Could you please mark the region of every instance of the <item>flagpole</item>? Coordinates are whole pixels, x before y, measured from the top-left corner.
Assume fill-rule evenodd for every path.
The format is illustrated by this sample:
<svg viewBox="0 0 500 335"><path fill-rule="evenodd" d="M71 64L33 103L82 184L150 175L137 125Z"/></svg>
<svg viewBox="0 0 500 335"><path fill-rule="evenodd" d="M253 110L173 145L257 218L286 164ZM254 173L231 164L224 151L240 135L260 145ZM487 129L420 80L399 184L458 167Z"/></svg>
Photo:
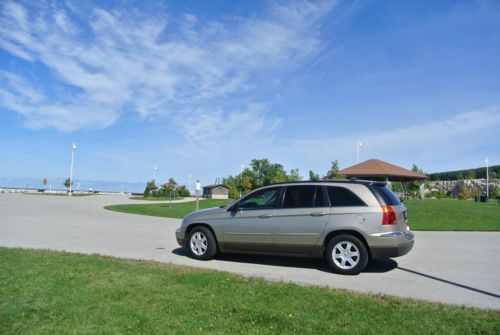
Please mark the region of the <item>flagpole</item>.
<svg viewBox="0 0 500 335"><path fill-rule="evenodd" d="M487 157L485 161L486 163L486 199L490 198L489 197L489 173L488 168L489 168L488 166L489 162Z"/></svg>

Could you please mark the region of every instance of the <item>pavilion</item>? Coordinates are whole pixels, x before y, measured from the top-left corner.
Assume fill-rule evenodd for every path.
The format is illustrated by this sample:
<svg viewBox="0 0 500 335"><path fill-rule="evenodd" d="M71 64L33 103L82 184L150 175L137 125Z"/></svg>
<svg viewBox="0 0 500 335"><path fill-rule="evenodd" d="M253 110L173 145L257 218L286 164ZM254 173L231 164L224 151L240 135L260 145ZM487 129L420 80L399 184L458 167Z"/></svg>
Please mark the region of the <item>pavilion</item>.
<svg viewBox="0 0 500 335"><path fill-rule="evenodd" d="M422 199L424 196L424 191L423 184L427 176L377 159L370 159L341 170L339 172L349 178L355 178L375 180L380 180L388 182L393 181L402 182L405 189L405 183L411 181L415 180L419 183L420 195Z"/></svg>

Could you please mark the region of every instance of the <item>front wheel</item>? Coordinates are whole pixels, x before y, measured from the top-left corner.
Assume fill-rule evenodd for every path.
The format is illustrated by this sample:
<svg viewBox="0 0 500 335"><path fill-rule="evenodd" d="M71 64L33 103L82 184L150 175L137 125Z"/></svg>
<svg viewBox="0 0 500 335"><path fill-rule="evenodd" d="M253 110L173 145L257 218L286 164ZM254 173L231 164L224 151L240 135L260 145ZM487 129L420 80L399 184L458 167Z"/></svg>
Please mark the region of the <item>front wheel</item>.
<svg viewBox="0 0 500 335"><path fill-rule="evenodd" d="M366 266L368 262L368 252L363 242L357 237L350 235L338 235L331 239L328 243L326 250L326 260L333 271L340 274L355 275L360 273Z"/></svg>
<svg viewBox="0 0 500 335"><path fill-rule="evenodd" d="M193 228L190 232L188 237L187 248L188 255L192 258L200 260L206 260L210 259L214 257L217 251L216 241L214 236L210 230L203 226L199 226Z"/></svg>

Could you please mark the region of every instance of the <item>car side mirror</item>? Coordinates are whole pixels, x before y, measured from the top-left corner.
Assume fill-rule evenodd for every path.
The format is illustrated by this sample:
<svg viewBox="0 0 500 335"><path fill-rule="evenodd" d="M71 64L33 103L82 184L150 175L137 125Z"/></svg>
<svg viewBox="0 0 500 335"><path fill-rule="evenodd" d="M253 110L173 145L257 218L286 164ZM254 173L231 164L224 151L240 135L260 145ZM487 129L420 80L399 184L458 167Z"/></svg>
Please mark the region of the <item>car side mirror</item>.
<svg viewBox="0 0 500 335"><path fill-rule="evenodd" d="M232 212L238 212L240 209L239 202L236 203L232 206L231 206L229 210Z"/></svg>

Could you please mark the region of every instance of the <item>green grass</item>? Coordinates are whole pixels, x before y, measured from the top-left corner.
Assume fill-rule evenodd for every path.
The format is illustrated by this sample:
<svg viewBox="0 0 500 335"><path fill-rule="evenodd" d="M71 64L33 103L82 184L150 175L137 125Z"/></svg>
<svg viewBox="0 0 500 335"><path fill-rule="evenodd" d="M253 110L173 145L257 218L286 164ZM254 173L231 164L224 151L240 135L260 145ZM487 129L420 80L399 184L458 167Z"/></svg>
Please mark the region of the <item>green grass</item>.
<svg viewBox="0 0 500 335"><path fill-rule="evenodd" d="M304 334L498 334L500 330L500 312L458 307L379 295L367 295L314 287L306 287L283 283L274 283L224 273L150 262L121 260L105 257L45 251L0 248L0 334L7 334L175 334L261 334L265 333Z"/></svg>
<svg viewBox="0 0 500 335"><path fill-rule="evenodd" d="M185 198L179 197L174 198L166 197L149 197L135 196L131 196L133 197L129 197L129 199L134 200L153 201L166 201L173 200L171 201L177 200L181 200Z"/></svg>
<svg viewBox="0 0 500 335"><path fill-rule="evenodd" d="M451 199L427 199L423 200L409 200L404 202L408 210L409 225L412 230L445 231L500 231L500 206L495 202L491 201L487 203L476 203L472 201L467 201Z"/></svg>
<svg viewBox="0 0 500 335"><path fill-rule="evenodd" d="M182 218L186 215L195 210L195 201L190 202L173 204L166 203L158 204L138 204L116 205L106 206L105 209L127 213L174 218ZM232 201L233 200L223 200L207 199L199 202L200 209L202 209L224 205Z"/></svg>

